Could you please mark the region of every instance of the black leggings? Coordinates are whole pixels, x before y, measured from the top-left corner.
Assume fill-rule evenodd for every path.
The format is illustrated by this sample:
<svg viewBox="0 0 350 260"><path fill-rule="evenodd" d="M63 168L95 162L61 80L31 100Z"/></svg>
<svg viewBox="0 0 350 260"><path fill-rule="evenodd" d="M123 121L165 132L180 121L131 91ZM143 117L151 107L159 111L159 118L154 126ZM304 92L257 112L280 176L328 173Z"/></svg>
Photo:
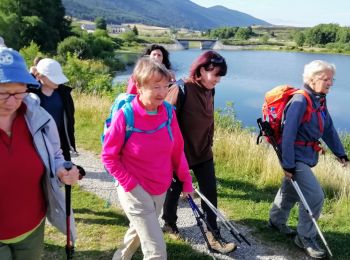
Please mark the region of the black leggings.
<svg viewBox="0 0 350 260"><path fill-rule="evenodd" d="M191 171L192 170L198 182L200 192L217 208L217 192L215 172L213 158L207 161L196 165L191 167ZM176 175L174 174L175 183L174 180L167 192L166 198L164 204L162 217L164 221L170 224L175 224L177 220L177 209L179 197L181 193L182 189L182 183L178 179ZM214 230L218 229L216 220L216 216L206 204L202 199L201 202L201 206L203 210L207 220L209 224Z"/></svg>

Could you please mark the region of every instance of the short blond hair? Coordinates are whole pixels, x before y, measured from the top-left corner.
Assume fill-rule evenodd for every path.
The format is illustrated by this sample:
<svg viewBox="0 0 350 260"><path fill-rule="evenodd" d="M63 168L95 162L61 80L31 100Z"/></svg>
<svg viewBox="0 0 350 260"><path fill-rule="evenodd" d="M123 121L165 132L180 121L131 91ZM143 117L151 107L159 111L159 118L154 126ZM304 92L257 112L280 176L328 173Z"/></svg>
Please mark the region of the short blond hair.
<svg viewBox="0 0 350 260"><path fill-rule="evenodd" d="M305 84L310 85L310 84L312 80L315 76L320 74L326 71L331 71L335 76L336 69L335 65L322 60L315 60L309 63L304 66L303 80Z"/></svg>
<svg viewBox="0 0 350 260"><path fill-rule="evenodd" d="M137 62L133 71L133 77L136 82L137 87L143 86L144 84L148 83L151 78L152 78L157 74L162 78L166 78L170 81L172 77L171 73L168 70L163 64L157 62L152 60L148 57L142 57Z"/></svg>

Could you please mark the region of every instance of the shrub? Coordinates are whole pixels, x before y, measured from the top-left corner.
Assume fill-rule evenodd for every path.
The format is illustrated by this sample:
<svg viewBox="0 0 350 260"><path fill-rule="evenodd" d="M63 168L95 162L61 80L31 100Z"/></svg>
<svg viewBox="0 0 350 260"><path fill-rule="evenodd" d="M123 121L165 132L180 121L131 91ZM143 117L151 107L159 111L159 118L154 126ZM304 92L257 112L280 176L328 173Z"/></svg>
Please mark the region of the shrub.
<svg viewBox="0 0 350 260"><path fill-rule="evenodd" d="M99 94L110 91L112 88L112 77L109 68L102 61L90 60L83 60L79 59L77 55L67 54L67 60L63 67L64 72L70 80L70 85L79 91L89 93L95 93Z"/></svg>
<svg viewBox="0 0 350 260"><path fill-rule="evenodd" d="M22 48L20 51L20 53L23 57L25 60L28 67L30 67L32 64L35 57L39 56L43 56L41 52L40 51L40 47L33 41L31 41L30 45Z"/></svg>
<svg viewBox="0 0 350 260"><path fill-rule="evenodd" d="M237 118L234 109L233 102L227 102L225 108L216 110L215 113L215 123L217 127L222 128L230 132L232 132L243 129L242 124Z"/></svg>
<svg viewBox="0 0 350 260"><path fill-rule="evenodd" d="M72 36L68 37L58 44L57 51L58 55L62 57L66 57L68 53L70 53L75 55L80 58L89 58L91 55L90 48L89 46L84 39L76 37L77 36Z"/></svg>

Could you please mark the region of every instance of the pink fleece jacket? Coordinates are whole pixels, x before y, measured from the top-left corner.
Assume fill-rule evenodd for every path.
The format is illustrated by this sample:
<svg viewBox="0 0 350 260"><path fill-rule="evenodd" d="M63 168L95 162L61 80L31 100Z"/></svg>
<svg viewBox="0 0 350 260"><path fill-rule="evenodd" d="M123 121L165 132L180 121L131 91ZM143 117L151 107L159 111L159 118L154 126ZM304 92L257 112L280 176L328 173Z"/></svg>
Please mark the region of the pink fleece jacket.
<svg viewBox="0 0 350 260"><path fill-rule="evenodd" d="M133 132L128 140L124 143L126 121L121 109L116 114L105 136L102 154L102 160L106 168L116 179L126 192L130 191L138 184L151 195L159 195L165 192L170 186L174 171L183 183L183 191L188 192L192 192L192 179L190 174L188 164L184 152L184 142L178 124L174 110L171 124L171 128L173 136L173 142L171 139L167 127L161 129L152 134L141 133ZM159 105L157 114L153 115L148 114L137 97L132 102L134 117L135 127L144 130L153 130L168 119L165 104Z"/></svg>

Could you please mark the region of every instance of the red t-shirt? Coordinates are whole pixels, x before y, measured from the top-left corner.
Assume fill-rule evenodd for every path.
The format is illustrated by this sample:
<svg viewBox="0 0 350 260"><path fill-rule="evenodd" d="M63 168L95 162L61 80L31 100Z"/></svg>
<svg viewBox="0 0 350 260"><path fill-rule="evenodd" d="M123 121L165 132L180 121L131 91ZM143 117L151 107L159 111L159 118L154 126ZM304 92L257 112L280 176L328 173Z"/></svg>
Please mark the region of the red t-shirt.
<svg viewBox="0 0 350 260"><path fill-rule="evenodd" d="M46 213L46 205L42 185L42 180L45 168L34 146L32 137L30 133L24 117L25 107L24 104L19 110L12 127L12 136L10 137L0 128L0 156L1 160L0 169L0 240L12 239L29 231L36 227L44 217Z"/></svg>

